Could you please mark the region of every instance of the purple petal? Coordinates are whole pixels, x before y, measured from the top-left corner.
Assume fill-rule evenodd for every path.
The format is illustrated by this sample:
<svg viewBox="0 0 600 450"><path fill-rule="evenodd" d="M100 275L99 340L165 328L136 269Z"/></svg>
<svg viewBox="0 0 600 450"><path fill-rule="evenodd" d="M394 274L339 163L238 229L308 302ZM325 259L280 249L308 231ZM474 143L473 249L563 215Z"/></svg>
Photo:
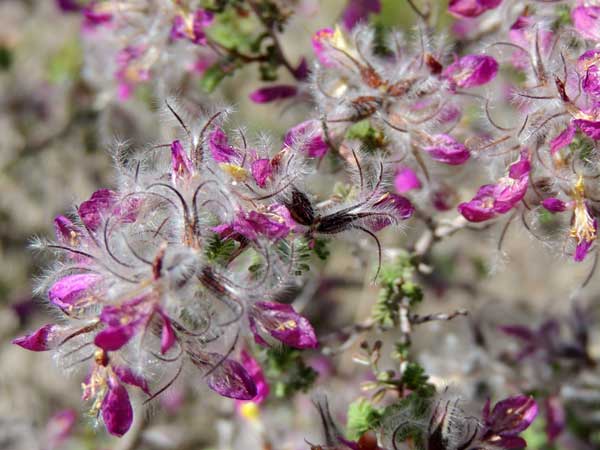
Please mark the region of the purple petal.
<svg viewBox="0 0 600 450"><path fill-rule="evenodd" d="M503 214L509 211L519 202L525 197L529 183L529 175L531 168L528 152L525 149L521 154L520 159L511 165L508 172L508 178L503 178L496 186L494 190L493 196L495 200L493 208L495 212Z"/></svg>
<svg viewBox="0 0 600 450"><path fill-rule="evenodd" d="M394 186L397 193L402 194L407 192L411 190L417 189L417 190L422 188L422 184L417 175L410 167L404 166L397 169L394 180Z"/></svg>
<svg viewBox="0 0 600 450"><path fill-rule="evenodd" d="M176 338L169 318L164 312L159 312L163 322L161 334L161 353L164 354L168 352L172 347L175 344Z"/></svg>
<svg viewBox="0 0 600 450"><path fill-rule="evenodd" d="M174 185L178 179L186 179L192 176L194 172L194 168L191 161L188 156L179 140L174 140L171 145L172 169L172 177Z"/></svg>
<svg viewBox="0 0 600 450"><path fill-rule="evenodd" d="M216 368L209 369L213 371L208 376L207 384L210 388L222 396L239 400L251 400L257 396L257 387L252 378L245 368L237 362L230 359L225 359L224 361L220 361L222 357L217 354L212 354L213 364L219 364Z"/></svg>
<svg viewBox="0 0 600 450"><path fill-rule="evenodd" d="M124 383L140 388L142 391L148 395L150 395L150 393L147 381L144 377L138 374L133 372L129 367L125 366L113 366L112 368L117 377Z"/></svg>
<svg viewBox="0 0 600 450"><path fill-rule="evenodd" d="M534 340L536 336L534 331L527 327L518 325L506 325L499 327L500 331L510 336L512 336L525 341L530 342Z"/></svg>
<svg viewBox="0 0 600 450"><path fill-rule="evenodd" d="M461 143L457 141L451 136L443 134L440 134L432 137L432 142L430 145L423 148L434 160L450 165L458 165L462 164L468 160L470 156L469 150Z"/></svg>
<svg viewBox="0 0 600 450"><path fill-rule="evenodd" d="M252 92L249 96L250 100L256 103L267 103L288 98L293 97L297 95L297 90L296 86L290 85L274 85L272 86L260 88Z"/></svg>
<svg viewBox="0 0 600 450"><path fill-rule="evenodd" d="M12 343L28 350L37 352L51 350L54 346L54 342L52 342L56 336L58 328L55 324L47 324L34 332L25 336L20 337L13 340Z"/></svg>
<svg viewBox="0 0 600 450"><path fill-rule="evenodd" d="M458 17L476 17L491 9L493 9L500 5L503 0L450 0L448 9L450 13Z"/></svg>
<svg viewBox="0 0 600 450"><path fill-rule="evenodd" d="M74 307L83 307L90 298L88 292L102 279L101 275L89 273L70 275L62 278L53 284L48 293L50 302L62 309L68 309Z"/></svg>
<svg viewBox="0 0 600 450"><path fill-rule="evenodd" d="M259 187L264 188L267 180L271 175L273 171L273 168L270 160L266 158L262 158L257 160L252 163L251 168L251 172L254 179Z"/></svg>
<svg viewBox="0 0 600 450"><path fill-rule="evenodd" d="M294 311L293 306L270 302L259 302L254 305L252 314L257 324L274 338L291 347L302 349L307 348L317 348L318 342L313 327L307 319Z"/></svg>
<svg viewBox="0 0 600 450"><path fill-rule="evenodd" d="M331 50L329 44L334 35L334 30L331 28L325 28L316 31L311 40L313 49L318 61L325 67L332 67L336 65L336 63Z"/></svg>
<svg viewBox="0 0 600 450"><path fill-rule="evenodd" d="M471 54L461 58L446 68L443 75L450 80L452 84L462 88L469 88L483 85L494 79L498 71L498 64L494 58L486 55L477 55Z"/></svg>
<svg viewBox="0 0 600 450"><path fill-rule="evenodd" d="M237 150L229 144L227 135L220 128L216 128L210 133L209 140L209 148L214 160L220 163L231 163L235 159L239 158L239 154Z"/></svg>
<svg viewBox="0 0 600 450"><path fill-rule="evenodd" d="M328 152L328 146L323 139L321 124L316 120L309 120L292 127L286 134L284 140L284 145L294 149L296 149L312 158L321 158Z"/></svg>
<svg viewBox="0 0 600 450"><path fill-rule="evenodd" d="M584 74L582 82L582 89L587 93L594 97L600 97L600 50L596 49L592 49L585 52L578 58L577 67L580 73Z"/></svg>
<svg viewBox="0 0 600 450"><path fill-rule="evenodd" d="M577 244L576 249L574 255L574 261L579 262L583 261L587 255L591 246L593 243L593 241L583 240L581 242Z"/></svg>
<svg viewBox="0 0 600 450"><path fill-rule="evenodd" d="M72 433L76 424L77 412L72 409L66 409L53 414L46 426L44 439L45 441L45 449L48 450L58 449L69 437Z"/></svg>
<svg viewBox="0 0 600 450"><path fill-rule="evenodd" d="M257 395L251 400L256 403L261 403L268 397L270 390L268 383L260 365L246 350L242 350L240 354L240 360L242 365L248 373L256 385Z"/></svg>
<svg viewBox="0 0 600 450"><path fill-rule="evenodd" d="M536 417L538 412L538 405L532 397L522 395L505 399L497 403L494 407L486 423L487 426L496 434L503 436L516 436L521 432L528 428Z"/></svg>
<svg viewBox="0 0 600 450"><path fill-rule="evenodd" d="M581 131L589 137L595 140L600 140L600 121L596 121L580 119L573 120L573 122Z"/></svg>
<svg viewBox="0 0 600 450"><path fill-rule="evenodd" d="M581 5L571 10L571 17L573 24L576 29L584 38L599 41L600 39L600 6L585 6Z"/></svg>
<svg viewBox="0 0 600 450"><path fill-rule="evenodd" d="M305 57L302 57L298 65L294 70L294 75L296 79L302 81L307 79L309 74L309 70L307 61Z"/></svg>
<svg viewBox="0 0 600 450"><path fill-rule="evenodd" d="M257 239L260 235L275 240L280 239L288 235L291 229L287 219L288 218L280 216L281 210L277 209L266 213L254 211L246 212L240 212L232 224L233 231L253 241Z"/></svg>
<svg viewBox="0 0 600 450"><path fill-rule="evenodd" d="M170 34L171 39L175 40L182 39L186 38L185 27L185 19L180 15L178 15L173 18Z"/></svg>
<svg viewBox="0 0 600 450"><path fill-rule="evenodd" d="M106 351L114 351L118 350L130 341L138 332L138 322L133 322L125 325L106 328L96 335L94 342L96 346Z"/></svg>
<svg viewBox="0 0 600 450"><path fill-rule="evenodd" d="M576 127L570 124L566 129L561 132L561 133L551 140L550 145L550 151L553 156L557 151L558 151L567 146L573 141L576 131Z"/></svg>
<svg viewBox="0 0 600 450"><path fill-rule="evenodd" d="M195 44L206 45L206 34L204 28L212 24L214 17L213 13L209 11L202 9L198 9L194 14L193 23L192 27L194 36L192 40Z"/></svg>
<svg viewBox="0 0 600 450"><path fill-rule="evenodd" d="M77 0L55 0L56 6L62 10L60 11L67 12L76 12L81 11L82 7Z"/></svg>
<svg viewBox="0 0 600 450"><path fill-rule="evenodd" d="M551 396L546 398L545 402L546 418L546 433L550 442L554 441L564 430L566 425L566 413L561 399L557 396Z"/></svg>
<svg viewBox="0 0 600 450"><path fill-rule="evenodd" d="M542 206L547 210L554 213L558 212L562 212L566 210L567 208L567 204L561 200L557 198L547 198L542 201Z"/></svg>
<svg viewBox="0 0 600 450"><path fill-rule="evenodd" d="M60 215L54 219L54 225L55 233L56 237L59 242L64 243L68 245L73 245L73 241L76 240L79 234L79 230L73 223L70 219L64 216Z"/></svg>
<svg viewBox="0 0 600 450"><path fill-rule="evenodd" d="M113 15L109 12L103 12L96 8L97 2L93 0L90 4L83 9L83 13L84 19L82 27L85 31L91 31L100 26L105 25L112 21Z"/></svg>
<svg viewBox="0 0 600 450"><path fill-rule="evenodd" d="M362 21L366 21L370 13L379 13L381 10L381 5L380 0L349 0L347 5L342 15L342 21L346 29L350 30L354 28L356 24Z"/></svg>
<svg viewBox="0 0 600 450"><path fill-rule="evenodd" d="M101 406L101 411L102 417L108 432L113 435L121 437L130 429L133 419L133 411L126 388L124 387L115 380L109 380L109 387Z"/></svg>
<svg viewBox="0 0 600 450"><path fill-rule="evenodd" d="M495 200L494 193L496 189L496 185L485 185L480 187L475 197L471 201L462 203L458 205L458 210L469 222L480 222L488 220L496 216L496 212L494 209Z"/></svg>
<svg viewBox="0 0 600 450"><path fill-rule="evenodd" d="M83 202L78 209L78 213L82 221L88 229L94 231L98 229L101 223L102 216L107 213L116 202L116 193L108 189L100 189L92 194L89 200Z"/></svg>
<svg viewBox="0 0 600 450"><path fill-rule="evenodd" d="M395 221L405 220L411 217L414 211L414 208L410 200L402 196L395 194L388 193L383 196L381 200L374 204L375 207L383 213L386 213L395 217ZM393 220L389 217L382 216L369 220L369 227L371 230L376 232L392 224Z"/></svg>

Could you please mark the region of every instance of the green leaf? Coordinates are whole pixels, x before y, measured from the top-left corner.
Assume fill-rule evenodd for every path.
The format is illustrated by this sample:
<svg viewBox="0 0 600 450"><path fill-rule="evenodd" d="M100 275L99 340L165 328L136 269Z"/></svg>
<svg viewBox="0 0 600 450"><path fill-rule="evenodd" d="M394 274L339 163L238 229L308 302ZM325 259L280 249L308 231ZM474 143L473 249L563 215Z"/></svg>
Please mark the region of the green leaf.
<svg viewBox="0 0 600 450"><path fill-rule="evenodd" d="M4 46L0 46L0 70L5 71L9 70L12 65L13 61L13 55L12 51L8 48Z"/></svg>
<svg viewBox="0 0 600 450"><path fill-rule="evenodd" d="M378 428L381 420L382 411L376 408L364 398L359 398L350 404L347 413L347 433L350 440L357 440L366 432Z"/></svg>
<svg viewBox="0 0 600 450"><path fill-rule="evenodd" d="M222 62L217 62L207 69L204 73L200 81L200 85L203 91L207 93L213 92L228 74L222 67Z"/></svg>
<svg viewBox="0 0 600 450"><path fill-rule="evenodd" d="M54 54L50 56L48 64L48 79L53 83L60 83L66 80L71 80L77 78L81 68L83 58L82 54L82 50L78 41L76 40L70 40L61 49Z"/></svg>
<svg viewBox="0 0 600 450"><path fill-rule="evenodd" d="M369 120L364 120L355 124L349 128L346 134L347 138L361 141L364 151L373 152L386 146L387 142L385 134L380 130L372 126Z"/></svg>
<svg viewBox="0 0 600 450"><path fill-rule="evenodd" d="M263 30L256 17L252 14L245 16L240 15L235 8L230 7L225 9L222 13L216 15L213 24L207 29L207 33L210 38L222 46L234 50L244 53L250 53L252 50L252 45L255 40L256 30Z"/></svg>
<svg viewBox="0 0 600 450"><path fill-rule="evenodd" d="M409 362L406 367L403 374L402 379L403 384L409 389L416 392L421 396L425 397L429 397L435 393L435 387L428 382L429 377L422 366L414 362Z"/></svg>
<svg viewBox="0 0 600 450"><path fill-rule="evenodd" d="M299 350L281 346L279 347L268 348L263 356L263 366L265 370L265 374L269 382L274 388L274 393L277 398L286 398L298 392L305 392L311 387L317 378L317 372L305 363Z"/></svg>
<svg viewBox="0 0 600 450"><path fill-rule="evenodd" d="M322 260L326 260L329 256L330 252L328 248L329 240L322 238L315 238L314 243L313 250L317 257Z"/></svg>
<svg viewBox="0 0 600 450"><path fill-rule="evenodd" d="M236 245L234 241L230 239L221 239L218 234L214 234L208 241L206 247L205 254L210 263L211 262L222 264L227 261L232 254L236 250Z"/></svg>

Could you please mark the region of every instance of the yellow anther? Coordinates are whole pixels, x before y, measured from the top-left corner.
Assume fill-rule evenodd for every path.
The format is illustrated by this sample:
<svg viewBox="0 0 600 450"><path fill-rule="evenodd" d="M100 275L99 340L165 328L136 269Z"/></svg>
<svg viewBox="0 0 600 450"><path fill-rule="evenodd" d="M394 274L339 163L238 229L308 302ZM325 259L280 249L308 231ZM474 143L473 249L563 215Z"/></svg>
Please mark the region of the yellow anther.
<svg viewBox="0 0 600 450"><path fill-rule="evenodd" d="M260 414L260 410L258 405L254 402L249 401L244 403L240 407L240 412L241 416L250 421L258 421Z"/></svg>
<svg viewBox="0 0 600 450"><path fill-rule="evenodd" d="M243 182L247 179L249 174L247 170L241 167L234 164L228 163L221 163L219 166L223 171L227 173L235 180L239 182Z"/></svg>

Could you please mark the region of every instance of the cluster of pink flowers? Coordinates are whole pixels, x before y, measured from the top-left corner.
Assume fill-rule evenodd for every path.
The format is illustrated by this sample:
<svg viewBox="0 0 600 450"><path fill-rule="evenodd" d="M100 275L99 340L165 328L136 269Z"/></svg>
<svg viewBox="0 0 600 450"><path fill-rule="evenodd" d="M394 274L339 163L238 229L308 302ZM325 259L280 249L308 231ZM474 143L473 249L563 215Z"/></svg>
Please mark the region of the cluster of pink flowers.
<svg viewBox="0 0 600 450"><path fill-rule="evenodd" d="M463 44L459 55L426 23L432 12L409 3L423 21L411 35L364 25L370 14L381 12L381 2L350 0L341 15L342 25L318 30L311 38L315 61L311 69L305 59L291 67L278 45L275 20L265 34L272 42L273 61L242 54L236 48L219 49L240 61L285 65L297 84L271 84L250 94L256 104L294 97L310 83L316 114L290 128L276 148L266 138L249 141L243 131L230 131L224 110L186 123L168 102L167 107L182 128L178 140L147 148L137 156L117 155L117 188L97 190L71 214L55 218L56 240L37 245L56 254L56 260L40 289L61 318L13 342L31 351L54 351L63 367L87 366L82 399L91 403L90 414L102 420L110 434L121 436L131 428L134 412L128 390L136 388L151 401L171 387L187 366L194 366L208 387L222 396L237 400L240 408L248 402L262 403L270 392L264 372L250 350L251 345L314 349L320 344L311 322L284 299L291 286L301 290L307 253L317 253L323 240L350 234L371 238L378 252L377 277L382 260L382 248L377 233L417 215L437 241L437 214L454 214L461 225L502 222L506 228L519 215L524 229L541 240L556 242L562 253L579 262L596 250L600 209L598 154L600 124L600 2L589 1L450 0L447 11L457 19L452 30ZM169 62L165 48L175 46L216 52L208 31L215 22L217 13L187 1L166 2L159 12L119 1L93 1L83 7L76 1L57 0L63 11L82 13L85 33L107 32L129 37L127 46L119 48L115 63L119 99L129 98L139 83L147 82ZM519 449L528 445L521 435L539 413L536 401L521 394L484 407L480 420L472 420L450 402L429 403L429 422L421 436L428 449ZM524 342L519 361L541 350L556 358L548 340L555 335L552 324L539 330L505 326L504 332ZM348 188L323 200L310 183L328 157L345 164L339 175ZM406 431L404 423L370 444L347 440L337 431L324 448L374 449L399 447L396 438ZM549 416L563 414L548 395L547 417L554 436L562 422ZM131 31L136 20L154 31L137 35ZM555 223L552 237L540 236L543 223ZM450 444L447 427L458 428ZM565 20L564 6L571 7Z"/></svg>
<svg viewBox="0 0 600 450"><path fill-rule="evenodd" d="M157 10L155 2L135 2L104 0L95 0L84 5L76 0L56 0L57 5L63 12L80 14L82 18L82 38L92 46L99 46L106 58L111 58L115 61L104 61L107 68L117 65L112 75L117 85L117 95L120 100L126 100L130 98L137 86L148 82L164 71L164 67L176 63L186 71L201 74L219 55L207 47L206 28L213 24L214 17L213 13L195 5L198 2L162 2ZM139 30L146 30L141 35Z"/></svg>
<svg viewBox="0 0 600 450"><path fill-rule="evenodd" d="M73 215L55 218L56 241L40 243L41 247L58 252L58 262L45 284L49 303L63 314L63 318L13 342L31 351L56 351L63 365L89 364L82 399L92 401L91 414L101 416L109 432L121 436L128 430L134 417L126 385L137 387L151 399L164 391L181 372L185 363L196 365L209 388L226 397L251 401L266 394L259 388L260 370L245 367L253 361L247 354L239 363L234 357L239 336L251 335L258 344L266 346L278 342L299 350L318 346L313 326L291 306L277 302L279 295L296 282L294 248L309 245L318 235L331 235L355 229L375 236L373 232L411 216L412 207L408 201L385 191L380 172L375 179L364 179L364 190L355 198L330 206L326 212L313 206L300 175L314 170L314 136L304 127L291 129L281 149L274 154L261 142L248 146L245 136L230 137L219 124L218 114L199 124L182 139L147 150L141 159L119 167L120 183L117 190L101 189L79 205ZM216 259L209 252L214 242L230 246L230 251ZM156 378L173 380L162 387L153 385ZM164 149L170 149L170 158L164 157Z"/></svg>

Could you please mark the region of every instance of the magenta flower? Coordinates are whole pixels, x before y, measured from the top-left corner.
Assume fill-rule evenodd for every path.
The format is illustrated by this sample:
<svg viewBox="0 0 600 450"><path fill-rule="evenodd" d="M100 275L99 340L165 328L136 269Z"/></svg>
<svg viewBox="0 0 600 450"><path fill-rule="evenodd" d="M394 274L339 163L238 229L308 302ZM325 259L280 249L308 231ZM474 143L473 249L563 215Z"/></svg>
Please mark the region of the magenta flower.
<svg viewBox="0 0 600 450"><path fill-rule="evenodd" d="M557 198L547 198L542 201L542 206L547 210L554 213L558 212L562 212L566 210L568 206L565 202Z"/></svg>
<svg viewBox="0 0 600 450"><path fill-rule="evenodd" d="M62 309L68 311L74 308L79 309L94 301L93 292L94 287L103 279L100 275L91 273L78 274L69 275L60 279L52 285L48 293L50 302Z"/></svg>
<svg viewBox="0 0 600 450"><path fill-rule="evenodd" d="M558 346L558 341L560 333L560 324L555 320L547 320L536 329L520 325L505 325L498 328L506 335L519 339L522 345L518 353L513 357L518 362L539 352L543 352L545 358L549 359L555 352Z"/></svg>
<svg viewBox="0 0 600 450"><path fill-rule="evenodd" d="M403 194L412 190L418 190L422 188L422 184L416 173L408 166L402 166L397 169L394 179L394 186L397 193Z"/></svg>
<svg viewBox="0 0 600 450"><path fill-rule="evenodd" d="M546 56L551 49L554 37L554 33L550 30L536 28L535 18L531 16L520 15L511 27L508 33L511 42L526 49L534 45L539 45L542 56ZM516 49L512 56L512 63L514 67L523 70L527 68L530 64L529 55L524 51Z"/></svg>
<svg viewBox="0 0 600 450"><path fill-rule="evenodd" d="M490 401L488 400L485 405L483 411L483 419L484 423L483 434L480 440L494 446L508 450L525 448L527 444L525 440L518 436L521 432L528 428L536 417L538 412L538 405L532 397L524 396L516 396L498 402L490 413Z"/></svg>
<svg viewBox="0 0 600 450"><path fill-rule="evenodd" d="M576 131L576 127L572 124L571 124L565 129L561 133L551 140L550 145L550 151L553 156L557 152L563 148L568 146L573 140L575 136Z"/></svg>
<svg viewBox="0 0 600 450"><path fill-rule="evenodd" d="M584 6L583 2L580 1L578 6L571 10L571 19L575 28L584 38L593 40L600 41L600 6Z"/></svg>
<svg viewBox="0 0 600 450"><path fill-rule="evenodd" d="M46 351L54 348L59 329L57 325L53 324L47 324L30 334L14 339L12 343L28 350L37 352Z"/></svg>
<svg viewBox="0 0 600 450"><path fill-rule="evenodd" d="M240 363L216 353L201 353L195 352L190 354L193 363L202 370L208 371L206 376L208 387L222 396L239 400L251 400L257 396L257 387L249 373Z"/></svg>
<svg viewBox="0 0 600 450"><path fill-rule="evenodd" d="M318 342L313 327L307 319L298 313L289 305L271 302L256 302L249 311L249 318L250 328L254 336L256 342L261 345L268 345L267 341L262 336L269 335L286 345L295 348L303 349L308 348L317 348Z"/></svg>
<svg viewBox="0 0 600 450"><path fill-rule="evenodd" d="M563 404L561 400L558 396L550 396L546 398L544 403L545 407L546 429L546 434L550 442L554 441L564 430L566 426L566 412Z"/></svg>
<svg viewBox="0 0 600 450"><path fill-rule="evenodd" d="M470 157L470 152L466 147L451 136L444 134L432 136L431 142L422 149L429 154L434 160L450 165L459 165L465 163Z"/></svg>
<svg viewBox="0 0 600 450"><path fill-rule="evenodd" d="M53 414L46 425L44 437L45 443L43 450L53 450L61 448L62 444L67 440L74 430L76 424L77 414L75 410L71 409L66 409Z"/></svg>
<svg viewBox="0 0 600 450"><path fill-rule="evenodd" d="M160 308L153 299L147 296L140 296L128 301L122 305L116 306L111 305L104 307L100 315L100 320L106 326L101 332L96 335L94 342L96 346L106 351L116 351L128 343L131 339L148 326L155 313L159 315L162 321L161 342L161 353L167 353L175 342L175 336L169 318Z"/></svg>
<svg viewBox="0 0 600 450"><path fill-rule="evenodd" d="M255 383L257 392L255 397L251 399L252 402L258 404L262 403L268 396L270 392L270 388L262 369L258 362L252 356L249 352L244 349L240 352L240 362Z"/></svg>
<svg viewBox="0 0 600 450"><path fill-rule="evenodd" d="M77 0L55 0L55 2L57 6L61 11L66 12L77 12L79 11L83 8Z"/></svg>
<svg viewBox="0 0 600 450"><path fill-rule="evenodd" d="M207 42L205 28L209 26L213 23L214 16L212 12L200 8L194 12L193 16L186 16L178 15L174 17L170 35L173 40L186 39L198 45L206 45Z"/></svg>
<svg viewBox="0 0 600 450"><path fill-rule="evenodd" d="M334 38L336 32L331 28L325 28L317 31L313 36L311 40L313 50L318 61L325 67L333 67L337 64L331 54L330 43Z"/></svg>
<svg viewBox="0 0 600 450"><path fill-rule="evenodd" d="M114 218L117 218L120 222L127 223L135 222L140 203L136 200L132 198L123 203L119 202L116 192L107 189L100 189L92 194L89 200L85 201L79 206L78 211L81 220L88 230L92 231L96 231L100 226L104 217L109 215ZM65 221L61 218L61 227L66 225Z"/></svg>
<svg viewBox="0 0 600 450"><path fill-rule="evenodd" d="M78 209L78 213L83 223L89 230L94 231L99 228L104 214L108 213L111 208L116 204L116 193L108 189L101 189L94 192L89 200L83 202Z"/></svg>
<svg viewBox="0 0 600 450"><path fill-rule="evenodd" d="M112 369L116 376L124 383L140 388L145 394L150 395L150 392L147 380L140 375L132 371L129 367L125 366L113 366Z"/></svg>
<svg viewBox="0 0 600 450"><path fill-rule="evenodd" d="M302 57L298 65L294 70L293 74L296 79L300 81L306 80L307 79L310 72L308 65L308 63L305 57Z"/></svg>
<svg viewBox="0 0 600 450"><path fill-rule="evenodd" d="M140 388L145 394L150 395L146 380L141 376L136 374L129 368L125 366L111 366L108 354L99 349L95 354L95 363L83 385L83 400L94 400L90 413L94 415L101 415L108 432L116 436L122 436L130 429L133 419L133 411L127 390L122 383Z"/></svg>
<svg viewBox="0 0 600 450"><path fill-rule="evenodd" d="M587 136L594 140L600 140L600 120L599 115L600 109L597 105L591 114L587 113L584 114L590 118L575 119L571 122L575 125Z"/></svg>
<svg viewBox="0 0 600 450"><path fill-rule="evenodd" d="M252 92L249 96L250 100L256 103L267 103L292 97L296 96L298 91L296 86L282 84L284 85L274 85L260 88Z"/></svg>
<svg viewBox="0 0 600 450"><path fill-rule="evenodd" d="M110 434L121 437L129 430L133 421L133 411L127 390L116 378L112 376L108 378L107 384L108 388L103 400L100 408L101 414L107 430Z"/></svg>
<svg viewBox="0 0 600 450"><path fill-rule="evenodd" d="M286 207L280 204L273 204L265 212L251 211L239 211L233 221L229 224L222 224L212 228L222 239L227 238L237 239L241 236L251 241L256 241L260 236L273 240L281 239L288 235L295 225Z"/></svg>
<svg viewBox="0 0 600 450"><path fill-rule="evenodd" d="M581 85L582 88L586 93L594 98L600 98L600 50L594 49L585 52L578 58L577 65L578 71L583 74L583 79Z"/></svg>
<svg viewBox="0 0 600 450"><path fill-rule="evenodd" d="M498 70L498 62L493 58L486 55L478 55L470 54L459 59L453 63L444 70L443 75L449 82L452 89L458 88L467 88L479 86L486 84L496 77Z"/></svg>
<svg viewBox="0 0 600 450"><path fill-rule="evenodd" d="M296 125L286 132L283 145L296 149L312 158L321 158L328 152L328 146L323 138L321 124L316 120L309 120Z"/></svg>
<svg viewBox="0 0 600 450"><path fill-rule="evenodd" d="M230 163L240 158L239 152L233 147L229 145L228 137L223 130L219 128L215 128L209 135L209 141L208 145L214 160L220 163Z"/></svg>
<svg viewBox="0 0 600 450"><path fill-rule="evenodd" d="M379 210L388 212L395 220L390 217L380 216L382 217L375 217L368 220L368 225L371 230L376 232L390 225L395 221L396 222L410 218L414 212L414 208L411 202L406 198L400 195L389 193L382 195L382 199L375 203L374 207Z"/></svg>
<svg viewBox="0 0 600 450"><path fill-rule="evenodd" d="M571 194L573 200L566 202L554 197L544 199L541 204L545 209L553 213L559 213L568 210L572 212L571 225L569 232L569 237L575 240L575 247L574 260L579 262L584 260L591 247L596 240L598 227L597 222L587 201L585 195L584 179L581 175Z"/></svg>
<svg viewBox="0 0 600 450"><path fill-rule="evenodd" d="M102 5L97 3L95 0L82 9L84 20L82 26L84 31L92 31L98 27L105 25L111 22L113 18L112 13L108 12L101 9Z"/></svg>
<svg viewBox="0 0 600 450"><path fill-rule="evenodd" d="M54 219L54 228L56 237L58 241L64 244L71 245L75 246L77 242L79 235L79 230L72 221L68 218L64 216L60 215Z"/></svg>
<svg viewBox="0 0 600 450"><path fill-rule="evenodd" d="M191 161L179 140L174 140L171 145L172 173L172 178L173 184L177 184L177 181L181 179L188 179L194 174L195 170Z"/></svg>
<svg viewBox="0 0 600 450"><path fill-rule="evenodd" d="M118 98L123 101L127 100L132 94L137 84L150 80L150 73L148 69L141 60L146 50L144 46L138 46L128 46L122 49L117 55L117 71L115 77L118 83Z"/></svg>
<svg viewBox="0 0 600 450"><path fill-rule="evenodd" d="M474 198L470 201L459 205L458 210L466 219L472 222L481 222L494 218L499 214L503 214L509 211L516 206L516 204L522 200L526 193L529 181L529 175L531 167L529 159L529 155L527 151L523 151L519 160L509 166L508 176L501 178L498 183L481 186Z"/></svg>
<svg viewBox="0 0 600 450"><path fill-rule="evenodd" d="M343 12L342 17L342 21L346 29L350 30L354 28L357 23L364 21L367 19L370 13L378 14L381 10L381 4L380 0L349 0L346 7Z"/></svg>
<svg viewBox="0 0 600 450"><path fill-rule="evenodd" d="M256 160L252 162L251 167L251 173L256 183L259 187L264 188L268 179L270 178L273 172L273 166L270 159L266 158L262 158Z"/></svg>
<svg viewBox="0 0 600 450"><path fill-rule="evenodd" d="M448 9L450 13L458 17L476 17L487 11L495 8L501 4L502 0L450 0Z"/></svg>

